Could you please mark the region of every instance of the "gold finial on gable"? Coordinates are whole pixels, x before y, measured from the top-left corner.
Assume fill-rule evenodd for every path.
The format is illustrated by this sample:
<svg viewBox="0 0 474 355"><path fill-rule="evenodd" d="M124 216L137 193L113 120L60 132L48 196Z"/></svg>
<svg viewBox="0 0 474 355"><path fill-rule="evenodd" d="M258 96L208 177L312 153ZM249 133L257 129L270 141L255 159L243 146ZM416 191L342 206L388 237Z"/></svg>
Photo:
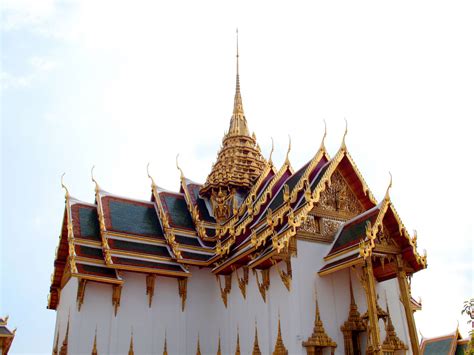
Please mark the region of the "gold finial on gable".
<svg viewBox="0 0 474 355"><path fill-rule="evenodd" d="M341 149L347 150L346 149L346 144L345 139L347 135L348 131L348 125L347 120L348 119L344 118L345 122L345 130L342 141L341 145Z"/></svg>
<svg viewBox="0 0 474 355"><path fill-rule="evenodd" d="M177 154L176 159L176 166L177 168L180 172L180 178L183 179L184 179L184 174L182 170L179 165L178 161L179 157L179 154Z"/></svg>
<svg viewBox="0 0 474 355"><path fill-rule="evenodd" d="M272 136L271 138L272 144L271 149L268 160L268 162L271 166L273 164L272 159L272 155L274 151L274 141Z"/></svg>
<svg viewBox="0 0 474 355"><path fill-rule="evenodd" d="M69 192L67 188L64 183L64 177L65 173L64 172L61 176L61 185L62 187L65 191L65 195L66 201L68 201L70 196Z"/></svg>
<svg viewBox="0 0 474 355"><path fill-rule="evenodd" d="M286 154L285 163L289 165L290 165L289 156L291 149L291 137L292 136L288 135L289 142L288 149Z"/></svg>
<svg viewBox="0 0 474 355"><path fill-rule="evenodd" d="M96 180L94 176L94 172L95 166L94 164L91 169L91 177L92 183L93 181L95 185L95 189L96 193L98 193L100 189L100 187Z"/></svg>
<svg viewBox="0 0 474 355"><path fill-rule="evenodd" d="M147 168L147 174L150 179L152 183L152 188L155 188L156 186L156 184L154 180L149 171L149 168L150 164L148 161Z"/></svg>

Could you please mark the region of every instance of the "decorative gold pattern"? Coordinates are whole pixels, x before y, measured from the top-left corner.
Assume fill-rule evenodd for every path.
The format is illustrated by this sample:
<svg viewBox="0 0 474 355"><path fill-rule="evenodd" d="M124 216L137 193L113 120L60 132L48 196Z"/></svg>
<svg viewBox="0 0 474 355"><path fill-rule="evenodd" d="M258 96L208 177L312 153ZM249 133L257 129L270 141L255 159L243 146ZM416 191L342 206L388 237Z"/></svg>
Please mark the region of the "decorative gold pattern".
<svg viewBox="0 0 474 355"><path fill-rule="evenodd" d="M279 262L274 261L273 259L272 262L275 266L280 277L283 283L289 292L291 290L292 270L291 263L291 259L288 255L288 257L286 257L284 261L285 261L287 270L286 272L281 270L279 266Z"/></svg>
<svg viewBox="0 0 474 355"><path fill-rule="evenodd" d="M181 299L181 308L183 312L185 308L185 306L187 295L187 283L188 279L186 278L182 278L178 279L178 287L179 295Z"/></svg>
<svg viewBox="0 0 474 355"><path fill-rule="evenodd" d="M167 346L167 333L165 329L165 336L163 348L163 355L168 355Z"/></svg>
<svg viewBox="0 0 474 355"><path fill-rule="evenodd" d="M55 344L53 348L52 355L58 355L59 345L59 327L58 325L58 329L56 333L56 337Z"/></svg>
<svg viewBox="0 0 474 355"><path fill-rule="evenodd" d="M119 308L120 306L121 293L122 289L122 285L113 285L112 299L112 303L114 307L114 314L116 317Z"/></svg>
<svg viewBox="0 0 474 355"><path fill-rule="evenodd" d="M405 351L409 349L398 337L391 319L389 308L387 302L387 318L385 326L386 336L384 341L382 345L382 350L384 351L384 355L387 354L393 354L399 350Z"/></svg>
<svg viewBox="0 0 474 355"><path fill-rule="evenodd" d="M308 214L304 219L303 217L303 221L299 229L300 232L311 234L316 234L321 232L320 228L319 221L314 215Z"/></svg>
<svg viewBox="0 0 474 355"><path fill-rule="evenodd" d="M221 348L221 339L220 332L219 330L218 343L218 347L216 355L222 355Z"/></svg>
<svg viewBox="0 0 474 355"><path fill-rule="evenodd" d="M276 341L273 353L271 354L276 355L288 355L288 351L285 346L283 342L281 330L280 320L280 316L279 315L278 322L278 332Z"/></svg>
<svg viewBox="0 0 474 355"><path fill-rule="evenodd" d="M237 339L235 355L239 355L241 354L240 349L240 340L239 329L237 326Z"/></svg>
<svg viewBox="0 0 474 355"><path fill-rule="evenodd" d="M348 185L340 172L336 170L332 175L330 181L328 188L322 193L319 202L319 207L325 210L337 212L344 214L350 217L356 216L364 211L357 198Z"/></svg>
<svg viewBox="0 0 474 355"><path fill-rule="evenodd" d="M133 331L132 329L131 335L129 348L128 355L134 355L134 351L133 336Z"/></svg>
<svg viewBox="0 0 474 355"><path fill-rule="evenodd" d="M261 352L259 346L258 337L257 322L255 322L255 329L254 342L253 346L252 355L261 355Z"/></svg>
<svg viewBox="0 0 474 355"><path fill-rule="evenodd" d="M59 353L59 355L67 355L68 353L68 346L69 328L70 320L68 315L68 321L65 336L61 347Z"/></svg>
<svg viewBox="0 0 474 355"><path fill-rule="evenodd" d="M265 270L261 270L262 280L261 282L259 281L258 272L257 270L254 270L256 278L257 285L260 293L264 302L266 302L266 291L268 291L270 284L270 282L269 269L263 269Z"/></svg>
<svg viewBox="0 0 474 355"><path fill-rule="evenodd" d="M148 299L149 307L151 307L152 302L154 294L155 283L156 277L154 274L148 274L146 277L146 294L148 295Z"/></svg>
<svg viewBox="0 0 474 355"><path fill-rule="evenodd" d="M94 339L92 353L91 351L91 355L98 355L97 344L97 327L96 327Z"/></svg>
<svg viewBox="0 0 474 355"><path fill-rule="evenodd" d="M77 307L79 312L80 312L82 304L83 304L85 293L85 291L87 280L81 278L81 279L78 280L78 285L76 301Z"/></svg>
<svg viewBox="0 0 474 355"><path fill-rule="evenodd" d="M197 344L196 355L201 355L200 344L200 340L199 333L197 339Z"/></svg>
<svg viewBox="0 0 474 355"><path fill-rule="evenodd" d="M246 298L246 287L248 283L249 279L249 271L247 266L243 266L245 267L242 267L243 271L243 275L241 279L238 274L238 270L235 268L234 268L236 275L239 287L240 290L245 300Z"/></svg>
<svg viewBox="0 0 474 355"><path fill-rule="evenodd" d="M225 285L223 289L221 282L221 279L219 275L216 275L216 276L219 286L221 294L221 297L226 308L228 304L227 301L228 294L230 293L232 284L232 274L229 274L224 276L225 281Z"/></svg>
<svg viewBox="0 0 474 355"><path fill-rule="evenodd" d="M331 354L334 354L334 351L337 345L326 333L320 315L319 307L317 298L317 294L315 294L316 309L315 314L315 319L313 331L312 335L302 344L306 349L308 354L312 354L321 353L322 355L322 350L327 347L331 348Z"/></svg>

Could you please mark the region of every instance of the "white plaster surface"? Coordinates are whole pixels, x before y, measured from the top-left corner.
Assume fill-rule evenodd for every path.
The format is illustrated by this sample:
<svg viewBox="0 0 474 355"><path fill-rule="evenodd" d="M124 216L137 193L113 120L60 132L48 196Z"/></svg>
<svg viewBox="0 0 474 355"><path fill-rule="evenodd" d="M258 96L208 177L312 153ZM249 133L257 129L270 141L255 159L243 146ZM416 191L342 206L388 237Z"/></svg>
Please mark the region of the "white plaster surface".
<svg viewBox="0 0 474 355"><path fill-rule="evenodd" d="M216 354L219 334L223 354L234 354L239 329L241 354L250 354L253 348L255 323L258 327L259 344L262 354L269 354L273 351L277 336L278 317L280 317L283 340L290 354L306 354L302 344L312 333L315 315L315 289L317 293L321 317L327 333L338 345L335 353L344 354L343 336L340 327L348 317L350 298L348 269L320 278L316 273L324 264L323 258L328 252L330 245L297 240L297 256L292 258L293 279L290 292L285 288L274 266L270 271L270 287L267 293L267 303L263 301L257 286L255 275L250 270L246 300L242 296L234 272L227 308L223 305L216 277L206 268L190 268L192 275L188 280L186 307L182 313L177 279L157 276L152 304L149 308L146 292L146 275L128 272L123 272L124 283L118 312L115 317L112 302L112 286L89 282L86 287L84 302L79 313L76 306L77 280L73 277L63 288L57 313L56 332L59 327L59 345L63 342L67 323L70 316L69 345L69 354L90 354L97 328L98 354L128 354L132 330L135 354L161 354L166 333L169 354L196 354L198 334L202 354ZM385 294L395 328L399 337L409 346L409 339L404 310L399 298L398 280L394 279L376 285L380 306L386 309ZM364 292L356 276L352 273L352 281L355 299L361 314L367 310ZM384 323L380 320L381 340L385 337ZM242 276L242 270L237 271Z"/></svg>

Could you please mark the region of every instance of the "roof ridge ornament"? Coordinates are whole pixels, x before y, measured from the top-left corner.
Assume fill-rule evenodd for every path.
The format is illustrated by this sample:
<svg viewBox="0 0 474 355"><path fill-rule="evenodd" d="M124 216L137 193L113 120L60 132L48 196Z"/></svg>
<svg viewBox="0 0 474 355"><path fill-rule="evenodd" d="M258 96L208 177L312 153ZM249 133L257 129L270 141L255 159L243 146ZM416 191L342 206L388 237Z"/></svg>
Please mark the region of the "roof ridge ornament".
<svg viewBox="0 0 474 355"><path fill-rule="evenodd" d="M271 149L268 160L268 162L271 166L272 164L273 166L272 155L274 151L274 141L272 136L271 139L271 143L272 141Z"/></svg>
<svg viewBox="0 0 474 355"><path fill-rule="evenodd" d="M182 170L179 165L178 158L179 160L179 152L176 156L176 167L180 172L180 178L183 179L184 179L184 174Z"/></svg>
<svg viewBox="0 0 474 355"><path fill-rule="evenodd" d="M64 182L64 176L66 173L64 172L61 176L61 186L65 191L65 196L66 200L69 200L70 196L68 189L65 185Z"/></svg>
<svg viewBox="0 0 474 355"><path fill-rule="evenodd" d="M95 189L96 193L98 193L100 189L100 187L94 176L94 172L95 166L94 164L91 169L91 179L93 183L94 181L95 185Z"/></svg>
<svg viewBox="0 0 474 355"><path fill-rule="evenodd" d="M150 179L152 183L152 190L154 187L155 189L157 185L156 184L154 180L149 171L150 162L148 162L147 165L147 174Z"/></svg>
<svg viewBox="0 0 474 355"><path fill-rule="evenodd" d="M291 137L292 136L288 135L289 142L288 149L286 154L285 163L289 165L290 165L289 156L289 155L291 151Z"/></svg>
<svg viewBox="0 0 474 355"><path fill-rule="evenodd" d="M342 149L346 150L347 149L345 140L348 132L348 123L346 118L344 118L345 122L345 129L344 134L342 139L341 148Z"/></svg>
<svg viewBox="0 0 474 355"><path fill-rule="evenodd" d="M325 139L327 135L327 126L326 121L327 120L323 119L324 125L324 134L322 138L320 146L320 150L324 150L325 152Z"/></svg>
<svg viewBox="0 0 474 355"><path fill-rule="evenodd" d="M389 192L392 187L392 176L391 172L389 172L390 178L389 184L386 191L384 199L387 201L391 199L390 198Z"/></svg>

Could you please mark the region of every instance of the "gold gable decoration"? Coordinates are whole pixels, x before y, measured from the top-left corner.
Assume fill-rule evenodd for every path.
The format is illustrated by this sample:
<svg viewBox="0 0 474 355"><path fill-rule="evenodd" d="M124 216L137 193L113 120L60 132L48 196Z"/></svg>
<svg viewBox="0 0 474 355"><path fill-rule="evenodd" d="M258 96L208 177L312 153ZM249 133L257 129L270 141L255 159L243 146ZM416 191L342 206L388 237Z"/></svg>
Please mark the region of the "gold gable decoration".
<svg viewBox="0 0 474 355"><path fill-rule="evenodd" d="M312 335L302 344L306 349L308 355L314 354L322 352L322 349L329 347L331 348L331 354L334 354L335 349L338 345L327 335L320 317L319 304L318 306L317 294L316 297L316 310L314 326Z"/></svg>

